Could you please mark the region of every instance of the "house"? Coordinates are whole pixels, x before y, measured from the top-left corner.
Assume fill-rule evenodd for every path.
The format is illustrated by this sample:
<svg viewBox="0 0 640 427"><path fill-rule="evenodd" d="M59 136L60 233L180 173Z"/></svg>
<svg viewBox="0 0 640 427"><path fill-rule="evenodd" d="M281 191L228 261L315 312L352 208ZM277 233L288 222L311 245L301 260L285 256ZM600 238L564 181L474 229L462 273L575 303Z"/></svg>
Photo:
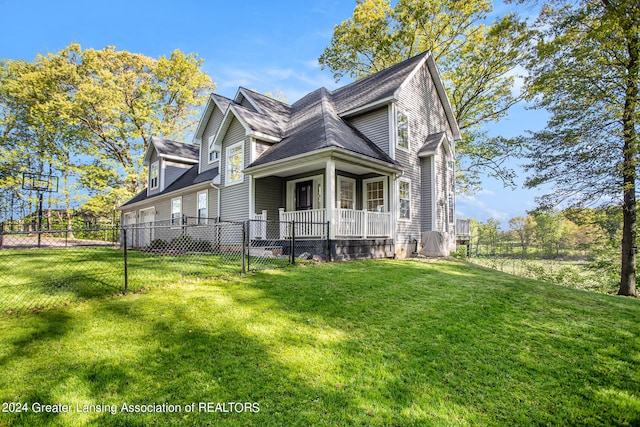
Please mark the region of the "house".
<svg viewBox="0 0 640 427"><path fill-rule="evenodd" d="M432 54L426 52L372 75L332 91L320 87L291 105L240 87L233 100L213 93L205 108L191 145L154 138L145 153L144 164L149 167L148 188L120 207L125 225L166 221L176 224L186 222L268 220L293 221L301 226L295 230L297 239L330 239L337 259L363 256L386 257L407 257L417 250L423 236L433 232L455 246L455 142L460 139L460 132ZM266 238L263 231L251 234L253 239ZM327 223L328 227L311 225Z"/></svg>

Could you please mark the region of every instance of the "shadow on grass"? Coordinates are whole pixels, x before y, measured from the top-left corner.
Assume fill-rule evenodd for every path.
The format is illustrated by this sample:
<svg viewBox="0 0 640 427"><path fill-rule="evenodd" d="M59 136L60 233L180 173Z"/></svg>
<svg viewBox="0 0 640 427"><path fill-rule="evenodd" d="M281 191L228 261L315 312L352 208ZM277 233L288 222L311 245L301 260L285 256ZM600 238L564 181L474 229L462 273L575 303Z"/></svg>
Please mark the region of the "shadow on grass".
<svg viewBox="0 0 640 427"><path fill-rule="evenodd" d="M640 422L638 398L640 379L633 363L640 353L638 303L539 284L450 262L431 264L389 261L335 264L272 271L205 284L183 285L90 305L91 310L68 310L61 331L49 331L30 317L24 320L31 332L13 340L2 367L13 373L0 381L0 390L12 390L2 399L42 399L42 403L69 402L116 404L118 414L15 415L7 420L10 425L58 424L127 425L516 425L548 424L633 425ZM202 402L259 402L260 413L217 412L128 414L119 410L123 403L145 405L166 403L184 406ZM22 345L37 350L22 354L16 349Z"/></svg>

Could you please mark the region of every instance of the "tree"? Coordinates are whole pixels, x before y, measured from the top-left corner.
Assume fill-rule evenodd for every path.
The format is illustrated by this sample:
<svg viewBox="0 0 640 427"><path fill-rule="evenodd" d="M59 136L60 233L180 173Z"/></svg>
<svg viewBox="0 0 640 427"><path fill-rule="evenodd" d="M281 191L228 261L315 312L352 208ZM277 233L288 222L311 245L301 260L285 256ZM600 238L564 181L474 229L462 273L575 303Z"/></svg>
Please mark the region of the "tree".
<svg viewBox="0 0 640 427"><path fill-rule="evenodd" d="M521 246L523 255L527 253L528 248L531 244L535 235L536 223L535 218L528 214L527 217L517 216L509 220L509 227L517 237Z"/></svg>
<svg viewBox="0 0 640 427"><path fill-rule="evenodd" d="M512 185L513 171L504 165L504 160L516 152L517 144L506 138L490 138L482 129L482 125L499 120L520 97L512 92L514 84L514 69L522 58L527 38L524 24L518 21L515 15L506 15L489 25L483 23L492 8L492 2L488 0L459 1L455 0L433 0L427 1L399 0L393 8L388 0L357 0L353 16L335 27L331 42L319 59L320 66L330 68L337 80L346 75L356 78L364 77L427 50L432 53L438 64L447 87L454 112L462 133L462 139L455 149L462 155L459 182L466 190L478 187L480 171L490 174Z"/></svg>
<svg viewBox="0 0 640 427"><path fill-rule="evenodd" d="M580 205L621 203L623 213L623 227L621 249L620 295L636 295L636 191L638 140L638 81L640 66L640 10L636 0L584 0L578 1L559 0L544 5L536 23L535 48L527 62L527 68L530 74L526 81L527 94L537 107L549 110L551 117L544 130L534 133L528 140L529 171L534 173L527 181L529 188L551 182L556 190L542 199L543 205L552 206L564 202Z"/></svg>
<svg viewBox="0 0 640 427"><path fill-rule="evenodd" d="M215 86L206 73L199 70L203 62L194 54L184 54L177 49L168 57L153 58L108 47L101 50L90 49L84 50L77 44L72 44L58 53L37 56L33 62L4 60L0 64L0 165L3 171L19 172L36 169L42 173L52 167L63 172L63 192L67 213L71 204L72 185L79 183L99 200L103 197L104 203L94 203L92 207L109 205L112 212L114 201L123 201L141 189L146 180L141 160L143 151L154 135L178 139L195 126L199 114L198 107L204 103Z"/></svg>

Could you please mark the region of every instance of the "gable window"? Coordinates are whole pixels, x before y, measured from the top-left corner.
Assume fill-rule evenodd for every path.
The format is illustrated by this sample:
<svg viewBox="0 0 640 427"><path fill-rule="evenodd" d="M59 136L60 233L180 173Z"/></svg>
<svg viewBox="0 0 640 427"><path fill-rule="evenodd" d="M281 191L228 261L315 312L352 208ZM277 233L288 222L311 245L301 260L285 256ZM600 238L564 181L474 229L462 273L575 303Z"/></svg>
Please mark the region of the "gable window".
<svg viewBox="0 0 640 427"><path fill-rule="evenodd" d="M355 209L355 180L346 177L338 176L338 184L339 208L344 209Z"/></svg>
<svg viewBox="0 0 640 427"><path fill-rule="evenodd" d="M158 188L159 180L159 162L157 161L153 163L152 163L150 167L150 176L149 185L150 189L153 189Z"/></svg>
<svg viewBox="0 0 640 427"><path fill-rule="evenodd" d="M399 148L409 149L409 129L408 118L406 114L398 110L396 120L397 132L396 143Z"/></svg>
<svg viewBox="0 0 640 427"><path fill-rule="evenodd" d="M363 181L364 189L364 205L367 211L382 212L386 211L385 207L386 191L385 180L382 178L375 178Z"/></svg>
<svg viewBox="0 0 640 427"><path fill-rule="evenodd" d="M399 199L399 219L404 220L411 220L411 188L409 180L404 179L399 181L399 193L398 191Z"/></svg>
<svg viewBox="0 0 640 427"><path fill-rule="evenodd" d="M198 216L197 223L200 224L207 224L208 220L207 221L208 215L208 191L206 190L197 193L197 218Z"/></svg>
<svg viewBox="0 0 640 427"><path fill-rule="evenodd" d="M225 181L227 185L231 185L243 182L244 176L242 172L244 161L244 141L239 142L226 148L226 177Z"/></svg>
<svg viewBox="0 0 640 427"><path fill-rule="evenodd" d="M171 200L171 225L181 225L182 213L182 200L180 196L179 198L175 198Z"/></svg>
<svg viewBox="0 0 640 427"><path fill-rule="evenodd" d="M209 146L208 155L208 162L211 163L219 159L220 157L220 149L219 145L215 145L214 143L215 139L215 135L210 137L209 137L208 141L209 143L208 148Z"/></svg>

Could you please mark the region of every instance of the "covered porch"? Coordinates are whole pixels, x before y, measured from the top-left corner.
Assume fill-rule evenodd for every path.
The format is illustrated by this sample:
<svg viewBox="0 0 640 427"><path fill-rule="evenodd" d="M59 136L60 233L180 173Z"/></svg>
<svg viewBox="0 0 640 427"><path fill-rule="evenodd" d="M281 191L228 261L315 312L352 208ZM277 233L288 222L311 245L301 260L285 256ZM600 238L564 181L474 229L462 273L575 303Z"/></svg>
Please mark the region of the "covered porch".
<svg viewBox="0 0 640 427"><path fill-rule="evenodd" d="M290 238L293 233L297 239L393 239L395 228L395 206L396 180L401 168L377 160L331 149L276 164L268 164L259 168L248 168L245 172L251 179L250 211L257 228L251 238ZM274 236L273 226L270 233L266 223L271 220L279 221L278 236ZM259 221L265 221L265 226L260 229Z"/></svg>

